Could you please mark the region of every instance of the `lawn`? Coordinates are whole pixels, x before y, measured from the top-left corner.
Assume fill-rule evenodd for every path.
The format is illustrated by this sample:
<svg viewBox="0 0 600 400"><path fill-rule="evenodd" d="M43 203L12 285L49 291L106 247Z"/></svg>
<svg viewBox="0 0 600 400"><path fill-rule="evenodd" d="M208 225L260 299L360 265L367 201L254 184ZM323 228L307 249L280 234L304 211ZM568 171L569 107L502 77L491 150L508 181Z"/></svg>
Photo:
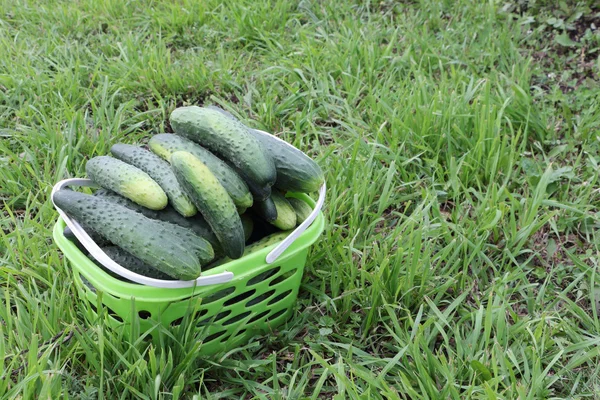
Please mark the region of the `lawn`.
<svg viewBox="0 0 600 400"><path fill-rule="evenodd" d="M427 0L415 1L252 0L244 1L50 1L0 0L0 377L0 399L118 399L484 399L597 398L600 391L600 195L598 175L600 160L600 10L589 2L516 1ZM278 134L316 159L325 171L328 185L325 232L310 252L295 315L277 331L210 359L201 358L193 329L153 329L153 340L127 341L101 318L90 321L72 283L72 271L50 236L57 214L48 198L53 184L63 178L84 176L87 159L107 153L114 142L141 143L153 134L171 131L166 117L178 105L218 104L254 127Z"/></svg>

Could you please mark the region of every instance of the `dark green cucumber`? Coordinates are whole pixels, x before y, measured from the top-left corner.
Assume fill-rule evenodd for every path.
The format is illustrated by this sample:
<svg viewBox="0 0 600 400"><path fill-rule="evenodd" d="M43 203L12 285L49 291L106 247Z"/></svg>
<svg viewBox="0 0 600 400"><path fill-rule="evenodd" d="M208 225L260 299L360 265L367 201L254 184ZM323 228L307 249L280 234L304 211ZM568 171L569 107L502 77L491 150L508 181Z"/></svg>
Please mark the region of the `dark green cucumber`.
<svg viewBox="0 0 600 400"><path fill-rule="evenodd" d="M201 160L212 172L227 191L239 210L243 210L253 205L253 198L246 183L232 167L209 151L196 143L177 135L169 134L158 134L151 138L148 145L153 152L164 159L169 161L173 152L180 151L186 151L192 154Z"/></svg>
<svg viewBox="0 0 600 400"><path fill-rule="evenodd" d="M123 267L135 273L151 278L166 280L172 280L173 278L151 266L117 246L109 246L101 248L108 257ZM125 278L119 276L120 280ZM114 273L110 273L114 276Z"/></svg>
<svg viewBox="0 0 600 400"><path fill-rule="evenodd" d="M317 163L300 150L272 136L263 134L250 128L250 133L257 139L270 154L276 167L277 177L275 187L281 190L303 192L308 193L316 191L320 188L324 181L324 176L322 171Z"/></svg>
<svg viewBox="0 0 600 400"><path fill-rule="evenodd" d="M233 164L236 168L240 172L260 190L257 194L259 199L265 199L270 193L270 188L276 181L276 170L272 159L263 146L249 131L241 122L232 119L213 109L194 106L176 108L170 115L170 121L175 133L188 138L206 147Z"/></svg>
<svg viewBox="0 0 600 400"><path fill-rule="evenodd" d="M175 224L190 229L199 236L207 240L213 247L215 253L219 252L220 246L219 242L209 226L201 215L197 214L191 217L186 218L181 215L172 207L168 206L162 210L156 211L145 208L123 197L118 194L105 189L100 189L94 193L94 196L102 198L141 213L146 217Z"/></svg>
<svg viewBox="0 0 600 400"><path fill-rule="evenodd" d="M215 176L206 165L190 153L186 152L174 152L171 157L171 164L180 183L193 202L210 226L217 237L226 256L233 258L238 258L242 256L245 243L243 226L239 215L231 198Z"/></svg>
<svg viewBox="0 0 600 400"><path fill-rule="evenodd" d="M197 214L192 217L185 218L178 213L171 207L167 206L164 210L157 212L156 219L178 225L191 230L196 234L209 242L212 246L215 252L221 252L219 241L209 225L201 214Z"/></svg>
<svg viewBox="0 0 600 400"><path fill-rule="evenodd" d="M273 190L271 196L264 201L257 201L252 209L255 213L273 225L280 229L285 230L293 228L296 224L296 215L294 209L283 195L276 190Z"/></svg>
<svg viewBox="0 0 600 400"><path fill-rule="evenodd" d="M239 216L241 217L240 218L243 226L245 241L249 241L248 240L252 234L254 226L254 223L252 219L249 215L243 214Z"/></svg>
<svg viewBox="0 0 600 400"><path fill-rule="evenodd" d="M101 198L73 191L61 190L54 195L54 203L68 214L79 222L88 226L103 237L154 268L176 279L196 279L200 274L202 265L208 263L214 256L213 249L209 243L188 229L172 224L147 218L140 213Z"/></svg>
<svg viewBox="0 0 600 400"><path fill-rule="evenodd" d="M253 243L269 235L280 231L277 228L267 221L261 216L252 210L251 210L245 214L251 216L253 223L253 231L251 237L247 241L248 245L249 244Z"/></svg>
<svg viewBox="0 0 600 400"><path fill-rule="evenodd" d="M94 242L99 246L104 246L109 244L110 242L105 239L92 230L87 227L83 226L82 227ZM82 252L87 252L83 246L79 241L75 235L67 225L63 231L63 235L68 239L74 243Z"/></svg>
<svg viewBox="0 0 600 400"><path fill-rule="evenodd" d="M170 203L176 211L185 217L189 217L195 215L197 211L195 207L191 202L180 186L169 164L164 160L155 154L143 148L126 144L116 144L111 147L111 152L114 157L126 163L136 167L147 173L153 179L159 184L166 194Z"/></svg>
<svg viewBox="0 0 600 400"><path fill-rule="evenodd" d="M149 209L134 202L124 197L117 193L107 189L100 189L94 192L93 196L103 199L125 207L132 210L140 213L149 218L156 219L159 211Z"/></svg>
<svg viewBox="0 0 600 400"><path fill-rule="evenodd" d="M277 217L275 221L271 222L273 225L282 230L288 230L294 228L296 225L297 220L296 213L294 209L283 194L282 194L277 190L273 190L271 196L277 210Z"/></svg>
<svg viewBox="0 0 600 400"><path fill-rule="evenodd" d="M275 184L275 187L285 191L295 191L308 193L313 192L318 190L324 182L323 172L317 163L300 150L272 136L263 134L253 129L248 128L249 132L257 139L270 154L276 167L277 176ZM208 106L208 108L216 111L233 120L237 120L232 114L216 106Z"/></svg>
<svg viewBox="0 0 600 400"><path fill-rule="evenodd" d="M297 224L300 224L306 220L313 210L310 205L303 201L299 199L291 197L287 197L288 201L293 208L296 214L297 220Z"/></svg>
<svg viewBox="0 0 600 400"><path fill-rule="evenodd" d="M255 201L252 210L253 212L265 220L270 223L274 222L277 218L277 209L272 197L269 197L264 200L259 200Z"/></svg>
<svg viewBox="0 0 600 400"><path fill-rule="evenodd" d="M168 199L165 193L158 183L151 178L148 174L138 168L119 160L109 156L99 156L93 158L86 163L86 171L89 178L99 185L105 188L116 192L142 206L155 210L163 209L167 205Z"/></svg>
<svg viewBox="0 0 600 400"><path fill-rule="evenodd" d="M244 257L280 242L288 236L292 231L285 231L283 232L278 232L265 237L247 246L246 247L243 254ZM224 257L210 264L208 268L212 268L226 263L232 261L232 258Z"/></svg>

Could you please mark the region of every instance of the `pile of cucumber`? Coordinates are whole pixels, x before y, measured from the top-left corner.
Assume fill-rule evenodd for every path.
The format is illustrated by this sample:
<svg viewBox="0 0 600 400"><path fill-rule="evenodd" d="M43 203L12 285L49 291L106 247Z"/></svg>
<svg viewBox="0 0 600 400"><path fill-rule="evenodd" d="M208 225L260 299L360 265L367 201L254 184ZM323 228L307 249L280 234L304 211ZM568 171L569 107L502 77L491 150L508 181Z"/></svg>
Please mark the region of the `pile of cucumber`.
<svg viewBox="0 0 600 400"><path fill-rule="evenodd" d="M150 278L191 280L198 277L201 271L243 256L282 240L292 229L305 220L312 210L306 202L285 195L287 191L310 193L318 190L324 181L323 172L315 162L301 151L273 137L250 129L221 108L189 106L175 109L170 116L170 122L175 134L160 134L150 137L147 148L126 144L115 144L111 149L112 156L100 156L90 159L86 165L86 173L101 189L90 195L67 189L58 191L54 197L55 204L78 222L109 257L122 266ZM68 227L64 234L79 245Z"/></svg>

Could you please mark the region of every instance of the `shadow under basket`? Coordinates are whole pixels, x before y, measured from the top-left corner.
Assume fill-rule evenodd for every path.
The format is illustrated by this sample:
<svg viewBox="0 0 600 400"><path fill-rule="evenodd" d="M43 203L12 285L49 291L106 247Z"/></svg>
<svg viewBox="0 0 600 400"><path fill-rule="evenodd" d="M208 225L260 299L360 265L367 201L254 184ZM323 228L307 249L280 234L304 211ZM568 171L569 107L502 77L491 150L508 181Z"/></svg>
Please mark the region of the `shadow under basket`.
<svg viewBox="0 0 600 400"><path fill-rule="evenodd" d="M291 315L295 305L309 248L318 238L324 227L324 217L320 212L313 223L271 264L266 263L266 257L277 244L267 247L249 255L206 271L202 276L208 276L226 271L233 273L233 279L228 282L206 286L196 286L185 288L159 288L120 280L108 274L87 257L77 246L63 235L65 223L60 217L53 228L54 240L72 266L75 285L81 299L86 303L90 313L96 313L96 306L99 300L108 312L108 319L113 327L130 326L134 312L138 314L141 332L149 330L157 321L166 327L176 327L188 316L198 328L203 330L204 343L200 351L203 355L212 355L246 343L252 336L269 332L282 323ZM315 202L305 194L288 193L288 196L299 198L314 208ZM124 329L124 334L128 334L129 329Z"/></svg>

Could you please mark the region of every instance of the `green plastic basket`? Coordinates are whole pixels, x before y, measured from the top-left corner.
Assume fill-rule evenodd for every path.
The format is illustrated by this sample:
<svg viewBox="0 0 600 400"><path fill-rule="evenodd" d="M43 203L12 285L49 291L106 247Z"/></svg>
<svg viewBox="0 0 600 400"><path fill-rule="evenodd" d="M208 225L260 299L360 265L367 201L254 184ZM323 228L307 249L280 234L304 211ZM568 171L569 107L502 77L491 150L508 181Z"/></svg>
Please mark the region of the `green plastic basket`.
<svg viewBox="0 0 600 400"><path fill-rule="evenodd" d="M192 283L188 287L172 288L157 287L122 281L108 274L87 257L75 244L63 235L66 216L62 213L54 227L53 236L57 246L61 249L73 268L74 279L80 298L88 304L90 313L95 313L99 300L106 309L112 327L121 327L131 324L135 312L139 317L140 329L147 330L157 321L168 328L180 325L185 315L194 310L193 320L199 329L203 329L203 345L200 352L204 355L211 355L245 343L253 336L271 331L286 320L293 312L309 248L318 238L324 227L324 218L321 212L316 210L314 220L305 226L297 228L297 235L288 237L286 245L275 244L249 255L206 271L199 280L204 286ZM288 192L288 196L303 200L314 208L316 204L308 195ZM324 186L320 193L318 208L322 205L325 192ZM87 180L71 179L78 185ZM219 280L227 280L222 283L210 283Z"/></svg>

